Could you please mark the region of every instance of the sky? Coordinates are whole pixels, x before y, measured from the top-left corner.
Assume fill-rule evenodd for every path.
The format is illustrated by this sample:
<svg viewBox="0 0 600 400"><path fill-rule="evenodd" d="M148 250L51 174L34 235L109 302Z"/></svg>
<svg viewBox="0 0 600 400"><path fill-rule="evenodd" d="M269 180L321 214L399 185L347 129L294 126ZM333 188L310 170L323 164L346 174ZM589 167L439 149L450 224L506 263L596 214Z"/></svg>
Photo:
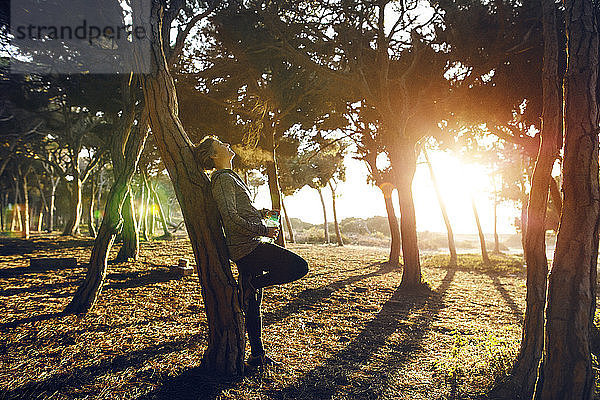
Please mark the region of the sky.
<svg viewBox="0 0 600 400"><path fill-rule="evenodd" d="M493 233L493 201L492 192L493 185L487 171L479 164L467 165L447 152L437 151L430 151L429 155L442 193L446 201L446 206L454 233L472 234L477 233L470 197L473 193L484 233ZM346 175L346 182L340 183L338 190L339 196L336 201L338 220L353 217L367 218L374 216L387 216L381 190L367 183L368 171L364 163L347 156L345 162L347 168ZM427 165L419 161L413 183L413 191L418 231L447 232L444 223ZM292 196L285 198L285 204L290 216L315 224L323 222L322 207L317 190L305 187ZM520 212L512 204L502 203L498 207L498 232L508 234L517 233L514 223ZM255 203L260 208L269 208L271 203L266 185L260 188ZM327 210L328 220L333 221L330 189L323 189ZM397 195L394 190L394 200L397 216L401 216L397 207Z"/></svg>

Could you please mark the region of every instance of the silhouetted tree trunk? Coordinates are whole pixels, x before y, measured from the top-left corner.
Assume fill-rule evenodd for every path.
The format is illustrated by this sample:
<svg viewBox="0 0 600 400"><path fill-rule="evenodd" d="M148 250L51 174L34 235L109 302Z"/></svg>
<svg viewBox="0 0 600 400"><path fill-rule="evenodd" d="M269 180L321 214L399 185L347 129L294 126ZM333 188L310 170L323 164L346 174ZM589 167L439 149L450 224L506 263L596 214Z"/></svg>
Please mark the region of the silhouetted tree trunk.
<svg viewBox="0 0 600 400"><path fill-rule="evenodd" d="M317 188L318 193L320 197L320 199L322 206L324 221L323 225L324 229L324 239L326 244L330 243L329 231L328 230L328 223L325 204L324 199L321 188Z"/></svg>
<svg viewBox="0 0 600 400"><path fill-rule="evenodd" d="M79 174L75 173L72 181L67 185L69 193L69 217L65 226L62 234L66 236L78 234L81 220L82 208L82 182L79 176Z"/></svg>
<svg viewBox="0 0 600 400"><path fill-rule="evenodd" d="M527 267L527 284L526 307L523 325L521 346L510 377L510 389L514 397L531 399L537 378L539 362L542 356L544 335L544 313L546 298L548 264L546 256L545 231L545 220L548 201L549 184L554 181L551 176L553 165L560 150L562 139L562 92L559 65L559 51L557 17L557 6L554 0L542 0L544 47L543 74L543 108L540 146L532 178L529 199L524 254Z"/></svg>
<svg viewBox="0 0 600 400"><path fill-rule="evenodd" d="M485 237L482 230L479 217L474 198L472 196L471 199L472 207L477 228L481 247L482 259L485 264L489 264L490 260L488 255L486 246Z"/></svg>
<svg viewBox="0 0 600 400"><path fill-rule="evenodd" d="M20 198L19 181L18 177L13 176L14 186L14 203L12 215L11 220L10 231L15 232L16 230L21 231L22 229L22 223L20 209Z"/></svg>
<svg viewBox="0 0 600 400"><path fill-rule="evenodd" d="M128 185L127 193L122 208L123 228L120 234L122 239L122 245L115 259L116 262L124 262L130 260L137 260L139 252L139 237L137 225L135 218L135 212L132 198L130 185Z"/></svg>
<svg viewBox="0 0 600 400"><path fill-rule="evenodd" d="M592 399L594 395L594 374L592 366L590 338L595 310L599 223L599 207L600 195L598 169L598 103L597 99L598 57L599 44L597 23L594 13L594 3L590 0L564 0L567 39L567 69L564 82L564 135L563 190L564 196L560 226L548 288L548 304L546 310L545 341L542 372L535 389L541 399L582 400Z"/></svg>
<svg viewBox="0 0 600 400"><path fill-rule="evenodd" d="M55 210L56 190L60 181L60 177L50 177L51 186L50 201L49 205L48 228L48 232L52 232L54 229Z"/></svg>
<svg viewBox="0 0 600 400"><path fill-rule="evenodd" d="M163 234L161 238L168 240L172 238L172 235L168 228L163 210L160 199L156 190L150 181L150 188L154 201L157 206L161 223L163 230Z"/></svg>
<svg viewBox="0 0 600 400"><path fill-rule="evenodd" d="M192 152L192 144L178 117L178 105L174 83L167 66L164 53L163 44L160 39L163 13L161 2L153 1L150 17L151 28L150 32L152 57L152 73L144 75L143 88L150 119L151 130L159 152L172 180L176 195L182 210L191 244L198 268L208 323L208 345L203 357L203 366L213 374L228 375L242 375L244 370L245 332L240 298L237 285L231 270L217 207L211 195L210 182L207 176L194 160ZM133 8L135 14L139 12L140 5L136 1Z"/></svg>
<svg viewBox="0 0 600 400"><path fill-rule="evenodd" d="M46 197L44 193L39 175L36 171L35 176L41 204L40 219L38 223L38 231L42 231L43 227L44 216L47 222L46 226L48 226L49 206Z"/></svg>
<svg viewBox="0 0 600 400"><path fill-rule="evenodd" d="M450 258L449 265L457 265L457 254L453 232L448 215L445 203L442 195L431 163L429 159L428 154L424 147L422 150L426 160L436 195L447 231L448 245L450 254Z"/></svg>
<svg viewBox="0 0 600 400"><path fill-rule="evenodd" d="M288 231L290 243L296 243L293 230L293 227L286 208L285 206L284 197L282 196L281 202L283 213L285 218L286 226Z"/></svg>
<svg viewBox="0 0 600 400"><path fill-rule="evenodd" d="M268 184L270 193L271 203L272 205L270 209L280 211L281 209L281 193L279 184L275 142L275 129L272 132L265 135L265 143L270 156L270 159L266 161L266 171L268 179ZM275 243L285 248L285 237L281 225L281 217L280 219L280 230L279 234L275 240Z"/></svg>
<svg viewBox="0 0 600 400"><path fill-rule="evenodd" d="M497 213L498 201L496 192L494 192L494 248L493 252L498 255L500 252L499 237L497 229Z"/></svg>
<svg viewBox="0 0 600 400"><path fill-rule="evenodd" d="M336 192L334 187L331 181L329 181L329 186L331 190L332 194L332 204L334 221L334 225L336 233L336 237L338 246L343 246L343 242L339 225L337 217L336 204Z"/></svg>
<svg viewBox="0 0 600 400"><path fill-rule="evenodd" d="M29 198L29 192L28 187L27 176L29 173L29 167L23 172L19 167L19 174L21 182L22 187L23 199L22 222L22 236L25 240L30 238L30 221Z"/></svg>
<svg viewBox="0 0 600 400"><path fill-rule="evenodd" d="M396 267L400 265L400 261L399 260L401 252L401 239L398 219L395 212L392 199L393 185L388 183L383 183L378 186L381 190L384 197L385 205L391 237L390 253L389 254L388 265L392 267Z"/></svg>
<svg viewBox="0 0 600 400"><path fill-rule="evenodd" d="M149 187L145 173L142 173L143 181L144 199L145 203L144 203L142 216L140 228L142 236L145 241L149 241L150 238L148 222L151 204L151 195Z"/></svg>
<svg viewBox="0 0 600 400"><path fill-rule="evenodd" d="M96 187L95 182L93 175L90 181L90 194L88 214L88 227L89 235L93 238L95 238L97 234L96 229L94 222L94 200Z"/></svg>
<svg viewBox="0 0 600 400"><path fill-rule="evenodd" d="M391 154L392 167L396 178L400 212L400 221L401 237L403 260L404 265L401 285L405 287L421 287L423 282L420 263L414 202L412 194L412 184L416 168L416 156L415 147L413 143L403 141L396 144L395 149Z"/></svg>

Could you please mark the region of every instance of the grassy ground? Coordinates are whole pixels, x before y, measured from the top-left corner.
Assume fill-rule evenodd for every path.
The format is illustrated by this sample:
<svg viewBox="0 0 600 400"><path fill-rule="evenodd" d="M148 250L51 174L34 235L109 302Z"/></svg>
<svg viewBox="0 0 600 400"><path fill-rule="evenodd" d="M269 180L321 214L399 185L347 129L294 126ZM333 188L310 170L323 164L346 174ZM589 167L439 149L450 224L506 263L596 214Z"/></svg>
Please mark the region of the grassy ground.
<svg viewBox="0 0 600 400"><path fill-rule="evenodd" d="M199 363L206 344L206 323L197 276L179 277L168 269L181 257L193 259L188 241L143 243L139 262L109 265L109 273L99 303L85 317L59 315L81 281L85 271L83 267L33 272L27 268L30 256L76 257L82 266L89 260L91 240L44 236L28 241L0 237L0 398L253 399L430 399L475 398L484 393L508 369L518 347L525 293L523 260L507 256L494 256L492 266L484 266L477 255L460 255L458 268L447 268L447 256L423 256L423 274L433 291L412 294L398 289L402 271L386 267L387 249L350 246L344 248L293 244L289 247L309 260L310 272L303 280L267 290L264 305L264 341L272 356L285 364L281 369L252 372L242 380L220 383L202 374Z"/></svg>

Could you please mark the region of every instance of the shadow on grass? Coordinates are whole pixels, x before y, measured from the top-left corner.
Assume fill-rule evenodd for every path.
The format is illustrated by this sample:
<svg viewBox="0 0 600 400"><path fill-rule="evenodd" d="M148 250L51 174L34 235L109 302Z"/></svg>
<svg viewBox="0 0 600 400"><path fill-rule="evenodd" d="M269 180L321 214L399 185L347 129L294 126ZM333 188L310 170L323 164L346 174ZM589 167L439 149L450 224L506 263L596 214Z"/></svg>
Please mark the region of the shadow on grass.
<svg viewBox="0 0 600 400"><path fill-rule="evenodd" d="M242 378L231 380L224 380L209 374L201 367L187 368L180 374L176 376L168 378L162 382L160 387L136 399L141 400L178 400L199 399L208 400L217 399L223 390L230 388Z"/></svg>
<svg viewBox="0 0 600 400"><path fill-rule="evenodd" d="M68 288L74 286L79 286L83 281L83 279L76 279L76 280L38 285L34 285L26 287L16 288L0 289L0 296L7 297L27 293L39 295L44 294L49 294L57 290L62 289ZM72 293L52 293L52 297L59 298L69 297L72 296Z"/></svg>
<svg viewBox="0 0 600 400"><path fill-rule="evenodd" d="M159 343L139 350L131 351L126 354L117 356L111 359L105 359L86 367L75 368L63 373L54 374L50 377L26 384L7 390L0 391L0 398L12 399L17 398L21 399L54 398L69 398L68 393L71 389L81 388L103 375L111 373L117 373L130 368L138 368L151 358L177 352L190 347L194 347L199 343L203 343L207 340L204 334L195 334L182 339Z"/></svg>
<svg viewBox="0 0 600 400"><path fill-rule="evenodd" d="M72 248L84 247L85 248L92 246L94 238L62 238L55 236L35 236L30 239L25 239L0 236L0 256L22 255L25 256L35 252L38 253L51 250L62 250Z"/></svg>
<svg viewBox="0 0 600 400"><path fill-rule="evenodd" d="M413 292L397 289L381 310L346 347L333 355L321 365L309 371L294 384L276 392L269 393L273 398L284 399L332 399L342 387L351 386L352 397L359 399L381 399L381 391L387 387L389 377L414 356L414 352L418 349L429 326L436 318L443 305L443 298L456 272L452 268L446 274L442 282L435 292L425 291ZM369 362L381 348L387 345L388 338L400 330L404 338L394 345L390 354L376 369L368 370ZM420 319L415 323L406 320L416 313ZM359 381L350 375L360 372L361 377Z"/></svg>
<svg viewBox="0 0 600 400"><path fill-rule="evenodd" d="M323 301L331 296L334 292L342 289L347 286L359 281L372 277L389 273L397 270L397 268L389 267L387 263L374 263L369 266L379 265L381 269L367 274L352 276L342 280L336 281L327 285L312 289L306 289L300 292L297 297L278 309L270 312L263 314L264 325L267 326L277 322L298 312L303 309L309 308L316 309L318 303Z"/></svg>
<svg viewBox="0 0 600 400"><path fill-rule="evenodd" d="M505 301L508 305L515 317L517 317L519 324L523 324L523 315L524 311L517 305L514 299L513 299L508 291L503 285L500 281L497 275L491 274L487 274L492 281L496 289L501 295Z"/></svg>
<svg viewBox="0 0 600 400"><path fill-rule="evenodd" d="M0 269L0 279L4 278L8 278L17 277L26 274L35 274L47 272L52 271L72 269L83 268L86 266L84 265L78 265L76 266L66 266L46 267L42 268L38 267L33 268L28 266L26 267L16 267L10 268Z"/></svg>
<svg viewBox="0 0 600 400"><path fill-rule="evenodd" d="M67 315L62 312L56 312L54 313L47 313L25 318L18 319L14 321L0 324L0 331L4 331L8 329L14 328L22 324L43 321L57 318Z"/></svg>
<svg viewBox="0 0 600 400"><path fill-rule="evenodd" d="M175 272L170 270L168 266L153 265L153 267L158 267L158 269L117 273L111 273L107 275L107 278L118 282L113 282L105 286L106 288L121 289L133 288L181 279L181 275Z"/></svg>

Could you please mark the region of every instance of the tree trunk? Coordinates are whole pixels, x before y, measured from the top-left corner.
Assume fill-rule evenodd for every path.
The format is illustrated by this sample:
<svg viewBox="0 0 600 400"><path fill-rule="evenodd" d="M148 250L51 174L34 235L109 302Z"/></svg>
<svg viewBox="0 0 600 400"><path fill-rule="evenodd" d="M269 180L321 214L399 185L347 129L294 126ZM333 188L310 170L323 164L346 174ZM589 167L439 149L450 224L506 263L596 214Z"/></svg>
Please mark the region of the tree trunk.
<svg viewBox="0 0 600 400"><path fill-rule="evenodd" d="M472 207L477 228L481 247L482 259L485 264L489 264L490 262L486 246L485 237L482 230L479 217L474 198L472 196L471 199Z"/></svg>
<svg viewBox="0 0 600 400"><path fill-rule="evenodd" d="M22 229L22 225L20 209L20 204L19 206L20 198L19 183L17 177L14 180L14 203L11 221L10 231L15 232L16 230L21 231Z"/></svg>
<svg viewBox="0 0 600 400"><path fill-rule="evenodd" d="M590 334L592 330L595 307L599 225L598 126L598 106L596 97L598 66L598 29L592 0L565 0L565 12L567 43L567 70L564 82L564 128L565 136L563 171L563 206L553 265L549 280L546 314L545 341L543 372L535 389L542 399L592 399L594 392L594 376L591 357Z"/></svg>
<svg viewBox="0 0 600 400"><path fill-rule="evenodd" d="M123 171L121 175L115 181L109 193L106 205L105 214L99 229L93 247L89 265L84 282L78 289L74 297L65 309L65 313L73 313L75 314L84 313L90 310L98 299L106 275L108 254L116 237L122 226L122 220L120 217L120 210L128 192L128 182L133 175L135 168L130 168Z"/></svg>
<svg viewBox="0 0 600 400"><path fill-rule="evenodd" d="M97 233L96 228L94 222L94 208L95 186L95 181L92 174L90 182L90 194L88 214L88 227L89 235L93 238L95 238Z"/></svg>
<svg viewBox="0 0 600 400"><path fill-rule="evenodd" d="M58 186L59 181L58 177L57 179L51 178L51 185L52 185L51 189L49 209L48 224L48 232L50 233L54 230L55 208L56 190Z"/></svg>
<svg viewBox="0 0 600 400"><path fill-rule="evenodd" d="M272 210L281 210L281 193L279 184L278 175L275 141L275 131L270 134L265 134L267 149L271 155L272 161L267 159L266 166L266 170L272 206L271 207ZM281 218L280 220L280 230L279 234L275 240L275 243L285 248L285 236L281 227Z"/></svg>
<svg viewBox="0 0 600 400"><path fill-rule="evenodd" d="M417 288L423 286L423 282L421 270L417 234L416 219L413 196L412 195L412 184L416 168L416 156L414 144L410 143L398 143L392 157L392 167L396 176L398 196L399 200L401 237L403 260L404 265L401 286L411 288Z"/></svg>
<svg viewBox="0 0 600 400"><path fill-rule="evenodd" d="M27 179L28 172L22 173L24 174L19 173L21 176L21 181L23 193L23 199L22 222L22 238L26 239L30 239L30 221L29 198L29 193Z"/></svg>
<svg viewBox="0 0 600 400"><path fill-rule="evenodd" d="M137 260L139 253L139 237L138 230L135 218L135 214L130 185L128 185L127 193L124 202L122 206L123 228L120 234L122 239L122 245L115 259L116 262L125 262L129 260Z"/></svg>
<svg viewBox="0 0 600 400"><path fill-rule="evenodd" d="M146 190L145 186L142 181L142 184L140 188L140 206L138 209L138 219L137 226L139 231L142 232L144 228L143 229L144 214L146 207Z"/></svg>
<svg viewBox="0 0 600 400"><path fill-rule="evenodd" d="M431 178L443 218L447 231L448 245L450 254L450 258L449 265L453 266L457 264L457 254L453 232L450 222L445 203L442 195L431 163L429 159L428 154L424 147L422 150L426 160L430 174L430 178Z"/></svg>
<svg viewBox="0 0 600 400"><path fill-rule="evenodd" d="M160 199L156 190L154 186L150 182L150 188L154 201L157 206L159 213L159 217L163 230L163 234L161 238L168 240L172 239L172 235L168 228L163 210Z"/></svg>
<svg viewBox="0 0 600 400"><path fill-rule="evenodd" d="M5 215L6 199L6 195L7 193L3 194L5 195L0 196L0 231L4 231L5 229Z"/></svg>
<svg viewBox="0 0 600 400"><path fill-rule="evenodd" d="M181 207L198 269L208 324L208 345L203 357L203 366L213 374L228 375L242 375L244 370L245 333L240 296L230 265L217 207L211 195L210 182L207 176L194 160L191 143L178 117L178 107L174 83L167 66L160 37L160 27L163 11L159 2L153 2L150 17L151 28L150 32L153 66L153 72L143 76L143 89L150 119L151 130L162 159L172 180L176 195ZM135 4L133 13L139 12L139 4Z"/></svg>
<svg viewBox="0 0 600 400"><path fill-rule="evenodd" d="M284 199L282 195L281 203L284 216L289 236L289 239L291 243L296 243L293 230L292 224L285 206Z"/></svg>
<svg viewBox="0 0 600 400"><path fill-rule="evenodd" d="M539 363L542 356L544 335L544 310L546 303L546 296L548 265L546 255L545 232L545 220L548 201L549 184L553 181L551 174L554 162L559 153L562 136L562 98L559 68L559 49L557 33L556 6L554 0L544 0L542 4L543 10L544 50L543 73L543 110L540 146L533 174L529 198L524 254L527 267L527 282L526 307L523 325L521 346L510 377L510 389L516 398L531 399L535 388Z"/></svg>
<svg viewBox="0 0 600 400"><path fill-rule="evenodd" d="M330 180L329 184L332 194L332 204L334 221L334 225L336 233L336 237L338 246L343 246L343 242L339 225L337 217L336 204L336 192Z"/></svg>
<svg viewBox="0 0 600 400"><path fill-rule="evenodd" d="M77 175L69 185L70 199L69 207L70 209L70 214L64 229L62 235L67 236L72 236L79 233L79 228L81 219L82 209L82 183L80 177Z"/></svg>
<svg viewBox="0 0 600 400"><path fill-rule="evenodd" d="M326 208L324 200L322 193L322 189L321 188L317 188L318 193L320 197L320 199L322 206L324 221L323 225L324 229L324 239L326 244L330 244L330 240L328 228L328 223L327 219Z"/></svg>
<svg viewBox="0 0 600 400"><path fill-rule="evenodd" d="M498 201L496 193L494 191L494 248L493 252L496 254L500 254L499 237L497 229L497 211Z"/></svg>
<svg viewBox="0 0 600 400"><path fill-rule="evenodd" d="M150 211L151 200L151 196L150 192L149 187L145 173L142 174L143 180L143 189L144 193L143 197L144 201L143 210L140 229L141 229L142 236L145 241L149 241L150 236L149 233L148 215Z"/></svg>
<svg viewBox="0 0 600 400"><path fill-rule="evenodd" d="M383 194L391 236L391 241L388 265L392 267L397 267L401 264L399 260L401 252L401 240L399 224L394 208L392 199L393 185L388 183L384 183L379 186Z"/></svg>

